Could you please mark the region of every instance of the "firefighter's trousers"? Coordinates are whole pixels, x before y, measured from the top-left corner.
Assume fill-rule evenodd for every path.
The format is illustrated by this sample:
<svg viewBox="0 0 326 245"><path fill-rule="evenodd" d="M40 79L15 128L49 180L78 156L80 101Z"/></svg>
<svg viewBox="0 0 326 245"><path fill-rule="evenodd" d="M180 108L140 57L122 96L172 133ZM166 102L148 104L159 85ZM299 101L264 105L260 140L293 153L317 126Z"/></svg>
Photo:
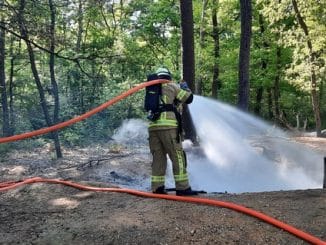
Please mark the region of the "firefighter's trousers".
<svg viewBox="0 0 326 245"><path fill-rule="evenodd" d="M152 175L151 179L152 191L155 191L159 186L164 186L165 182L165 177L167 165L167 154L172 162L175 185L177 190L183 190L188 188L189 186L188 176L186 167L186 158L185 153L183 150L181 142L177 141L177 128L172 128L170 129L166 129L149 131L149 144L151 152L153 156L152 169Z"/></svg>

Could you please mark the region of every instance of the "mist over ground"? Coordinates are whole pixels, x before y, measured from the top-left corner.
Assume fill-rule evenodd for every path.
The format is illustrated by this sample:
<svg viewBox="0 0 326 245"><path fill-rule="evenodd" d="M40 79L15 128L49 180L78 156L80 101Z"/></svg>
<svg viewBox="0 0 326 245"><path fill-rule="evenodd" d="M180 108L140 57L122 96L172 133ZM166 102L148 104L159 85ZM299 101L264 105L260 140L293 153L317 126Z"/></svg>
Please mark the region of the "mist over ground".
<svg viewBox="0 0 326 245"><path fill-rule="evenodd" d="M235 193L302 189L321 188L323 177L323 156L300 144L293 141L290 136L278 128L239 110L232 106L213 100L198 96L195 96L194 102L190 105L190 109L200 142L200 148L192 146L191 141L182 142L187 153L189 178L192 188L198 190L204 190L208 192L224 192ZM116 142L131 148L141 149L145 152L149 153L147 128L148 122L138 119L130 119L124 121L113 137ZM170 188L174 187L171 162L168 162L166 186ZM149 189L149 182L144 183L143 189Z"/></svg>

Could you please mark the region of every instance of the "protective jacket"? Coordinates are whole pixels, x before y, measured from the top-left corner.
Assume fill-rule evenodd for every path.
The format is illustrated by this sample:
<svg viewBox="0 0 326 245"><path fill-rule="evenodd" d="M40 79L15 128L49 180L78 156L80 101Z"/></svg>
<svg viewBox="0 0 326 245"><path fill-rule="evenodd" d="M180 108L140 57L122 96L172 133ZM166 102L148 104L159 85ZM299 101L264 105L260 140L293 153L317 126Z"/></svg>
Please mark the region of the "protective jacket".
<svg viewBox="0 0 326 245"><path fill-rule="evenodd" d="M179 112L181 111L183 102L188 104L192 102L193 98L193 97L192 93L182 89L176 84L172 82L162 84L162 92L161 99L163 104L170 105L174 105ZM149 131L175 128L179 127L176 113L173 111L166 111L162 112L158 120L154 121L155 122L150 122L149 127Z"/></svg>

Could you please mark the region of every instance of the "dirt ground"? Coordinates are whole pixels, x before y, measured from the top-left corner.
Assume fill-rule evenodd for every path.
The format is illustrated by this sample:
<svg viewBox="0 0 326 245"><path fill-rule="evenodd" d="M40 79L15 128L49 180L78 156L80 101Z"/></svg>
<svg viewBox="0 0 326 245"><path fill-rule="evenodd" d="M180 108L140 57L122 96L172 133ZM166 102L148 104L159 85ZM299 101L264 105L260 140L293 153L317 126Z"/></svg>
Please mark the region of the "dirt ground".
<svg viewBox="0 0 326 245"><path fill-rule="evenodd" d="M121 193L105 193L81 191L70 187L52 184L35 184L0 193L0 244L305 244L305 242L287 232L252 217L224 208L140 197ZM34 176L65 179L95 186L120 186L130 182L135 186L140 185L137 181L148 181L150 170L150 156L145 148L137 147L134 151L115 144L104 146L93 146L88 148L64 150L64 158L60 160L51 160L51 149L47 148L37 149L33 152L13 152L6 156L1 156L0 165L0 182L23 179ZM200 197L233 202L257 210L311 234L325 241L326 237L326 189L321 189L284 191L236 194L202 194ZM326 139L302 137L294 139L326 154ZM120 172L121 167L126 171Z"/></svg>

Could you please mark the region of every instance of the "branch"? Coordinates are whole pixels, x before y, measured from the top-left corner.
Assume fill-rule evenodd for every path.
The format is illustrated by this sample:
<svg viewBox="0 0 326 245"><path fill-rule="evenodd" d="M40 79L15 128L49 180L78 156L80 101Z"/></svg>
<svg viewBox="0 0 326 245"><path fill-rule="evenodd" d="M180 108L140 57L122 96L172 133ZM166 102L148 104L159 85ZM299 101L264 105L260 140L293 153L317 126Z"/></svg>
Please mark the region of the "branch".
<svg viewBox="0 0 326 245"><path fill-rule="evenodd" d="M132 154L116 154L118 155L114 155L107 157L99 158L95 159L91 159L86 163L82 164L82 165L77 167L77 169L81 170L86 168L87 167L93 167L94 165L98 165L101 163L99 162L105 161L109 161L116 158L120 158L127 157L131 155L134 155Z"/></svg>
<svg viewBox="0 0 326 245"><path fill-rule="evenodd" d="M64 56L59 53L62 51L57 52L53 52L47 48L43 47L35 42L11 30L1 23L0 24L0 28L8 32L16 37L25 41L25 42L30 44L47 53L52 54L59 58L71 61L77 64L77 65L83 74L84 73L87 77L91 78L95 78L94 77L87 73L82 67L80 63L80 60L94 60L99 58L102 59L106 59L115 57L119 57L123 56L119 54L108 56L102 56L91 54L87 56L82 56L72 57Z"/></svg>
<svg viewBox="0 0 326 245"><path fill-rule="evenodd" d="M277 117L276 117L279 122L283 124L286 128L292 131L295 131L295 127L292 126L288 121L285 115L284 111L281 111L280 115Z"/></svg>
<svg viewBox="0 0 326 245"><path fill-rule="evenodd" d="M304 33L308 38L309 36L308 28L298 8L298 6L296 0L292 0L292 5L293 5L296 16L299 23L304 32Z"/></svg>

